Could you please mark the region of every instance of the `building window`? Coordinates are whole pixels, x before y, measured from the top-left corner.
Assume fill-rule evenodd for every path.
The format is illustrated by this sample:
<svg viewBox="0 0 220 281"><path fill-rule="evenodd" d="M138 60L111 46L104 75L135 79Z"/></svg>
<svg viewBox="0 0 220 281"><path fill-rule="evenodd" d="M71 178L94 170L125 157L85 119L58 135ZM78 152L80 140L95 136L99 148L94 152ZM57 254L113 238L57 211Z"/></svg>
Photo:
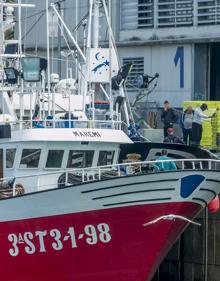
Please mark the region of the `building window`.
<svg viewBox="0 0 220 281"><path fill-rule="evenodd" d="M144 74L144 57L140 57L138 58L124 58L123 60L123 64L133 63L132 64L132 68L130 74L128 76L126 86L128 90L130 90L134 89L135 86L136 88L136 81L137 75Z"/></svg>
<svg viewBox="0 0 220 281"><path fill-rule="evenodd" d="M138 0L138 28L144 28L153 27L154 23L154 5L153 0Z"/></svg>
<svg viewBox="0 0 220 281"><path fill-rule="evenodd" d="M86 151L76 151L70 150L68 158L67 167L68 168L80 168L91 167L92 165L93 158L94 154L94 151L84 150Z"/></svg>
<svg viewBox="0 0 220 281"><path fill-rule="evenodd" d="M63 157L64 153L64 150L49 150L46 164L46 168L61 168L62 164Z"/></svg>
<svg viewBox="0 0 220 281"><path fill-rule="evenodd" d="M197 13L198 17L198 25L204 25L219 24L220 22L220 1L216 1L214 0L210 1L198 0L198 5L197 9L198 9Z"/></svg>
<svg viewBox="0 0 220 281"><path fill-rule="evenodd" d="M220 24L220 0L156 0L158 1L151 0L121 0L121 30L127 30L143 28L152 28L175 27L199 25L209 25Z"/></svg>
<svg viewBox="0 0 220 281"><path fill-rule="evenodd" d="M6 149L6 168L13 168L15 158L16 150L17 149Z"/></svg>
<svg viewBox="0 0 220 281"><path fill-rule="evenodd" d="M98 166L111 165L113 162L114 155L114 151L100 151L99 153L98 164L97 164Z"/></svg>
<svg viewBox="0 0 220 281"><path fill-rule="evenodd" d="M39 164L40 157L41 151L41 149L23 149L22 154L20 165L20 168L37 168Z"/></svg>
<svg viewBox="0 0 220 281"><path fill-rule="evenodd" d="M130 30L137 29L138 14L137 11L138 0L121 0L120 6L121 24L121 29L124 30Z"/></svg>
<svg viewBox="0 0 220 281"><path fill-rule="evenodd" d="M153 27L154 21L154 1L152 0L121 0L121 29L124 30L130 30L140 28L146 28Z"/></svg>
<svg viewBox="0 0 220 281"><path fill-rule="evenodd" d="M164 0L158 0L157 8L158 14L158 20L157 18L158 24L157 22L158 27L185 26L193 25L193 11L194 5L193 0L174 0L170 1Z"/></svg>

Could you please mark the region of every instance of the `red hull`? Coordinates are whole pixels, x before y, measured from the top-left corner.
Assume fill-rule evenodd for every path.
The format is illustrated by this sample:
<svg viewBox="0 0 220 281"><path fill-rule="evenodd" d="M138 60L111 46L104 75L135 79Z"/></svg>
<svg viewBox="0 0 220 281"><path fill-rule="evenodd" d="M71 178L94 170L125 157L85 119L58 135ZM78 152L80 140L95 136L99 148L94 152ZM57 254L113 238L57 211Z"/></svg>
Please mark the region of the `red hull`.
<svg viewBox="0 0 220 281"><path fill-rule="evenodd" d="M199 204L184 202L181 203L170 203L143 205L117 208L94 211L18 221L0 223L0 250L1 280L13 281L37 280L46 281L71 281L115 281L145 281L150 280L158 266L168 251L185 227L186 223L180 220L172 221L164 220L143 228L143 224L162 215L171 214L181 215L191 219L202 209Z"/></svg>

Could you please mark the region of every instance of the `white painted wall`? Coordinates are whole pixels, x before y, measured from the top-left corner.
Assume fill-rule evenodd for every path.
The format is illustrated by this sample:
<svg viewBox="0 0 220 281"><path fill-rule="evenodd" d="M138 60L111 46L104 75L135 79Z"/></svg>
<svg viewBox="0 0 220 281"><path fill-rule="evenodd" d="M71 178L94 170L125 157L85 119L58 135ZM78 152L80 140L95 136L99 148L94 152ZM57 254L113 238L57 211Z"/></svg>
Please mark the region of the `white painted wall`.
<svg viewBox="0 0 220 281"><path fill-rule="evenodd" d="M193 62L194 60L192 51L194 47L190 44L184 45L173 45L161 45L134 47L136 48L130 47L119 48L119 53L120 59L132 57L144 57L144 68L145 74L152 75L159 73L158 85L153 93L149 97L149 101L154 101L158 102L159 107L163 105L164 100L168 99L174 107L182 107L182 101L191 99L191 97L193 86ZM180 82L180 60L178 61L177 66L175 66L174 59L177 52L177 47L183 47L184 53L183 63L184 67L183 78L183 87L181 87ZM130 95L133 99L136 93L131 93Z"/></svg>

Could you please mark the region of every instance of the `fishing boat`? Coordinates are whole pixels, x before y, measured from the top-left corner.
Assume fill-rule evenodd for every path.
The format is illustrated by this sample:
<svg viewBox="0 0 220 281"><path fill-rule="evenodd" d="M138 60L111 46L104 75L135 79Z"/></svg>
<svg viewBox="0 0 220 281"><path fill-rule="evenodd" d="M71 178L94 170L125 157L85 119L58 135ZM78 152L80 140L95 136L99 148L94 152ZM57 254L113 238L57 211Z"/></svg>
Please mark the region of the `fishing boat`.
<svg viewBox="0 0 220 281"><path fill-rule="evenodd" d="M51 107L48 87L47 93L47 107L41 104L45 101L40 90L39 106L30 104L30 119L23 118L24 108L20 108L19 117L12 117L13 110L1 114L0 137L0 175L1 179L0 194L0 249L1 279L9 281L39 280L50 281L68 281L72 280L81 281L113 281L150 281L161 262L171 247L189 224L198 224L194 219L220 192L220 161L204 150L176 144L166 144L145 142L127 134L127 128L131 113L126 103L126 95L123 90L125 77L129 72L130 66L120 68L117 62L111 62L116 59L111 29L109 25L110 49L98 49L98 35L94 36L92 46L91 33L92 13L94 17L93 22L97 25L97 17L101 1L90 1L90 7L87 48L90 52L85 55L75 41L78 52L88 64L85 69L90 71L85 79L81 79L85 94L70 95L68 90L68 111L56 113L56 97L60 93L52 92ZM35 80L45 69L40 69L41 59L24 57L23 64L23 81L32 102L33 88L37 94L39 85L44 83L43 79ZM99 75L104 84L112 82L111 78L118 73L122 74L116 80L120 98L116 99L103 88L103 92L107 98L105 102L96 102L93 83L101 83ZM177 167L175 171L157 169L158 157L163 148L173 160L161 160L160 163L174 161ZM11 103L7 95L9 86L2 86L5 107L11 109ZM70 105L70 100L75 98L82 101L81 110ZM38 64L40 74L24 68ZM108 22L106 1L101 2ZM60 17L54 4L51 9ZM18 92L22 101L24 92ZM102 76L102 70L108 74ZM104 58L99 62L99 56ZM12 94L16 91L11 88Z"/></svg>

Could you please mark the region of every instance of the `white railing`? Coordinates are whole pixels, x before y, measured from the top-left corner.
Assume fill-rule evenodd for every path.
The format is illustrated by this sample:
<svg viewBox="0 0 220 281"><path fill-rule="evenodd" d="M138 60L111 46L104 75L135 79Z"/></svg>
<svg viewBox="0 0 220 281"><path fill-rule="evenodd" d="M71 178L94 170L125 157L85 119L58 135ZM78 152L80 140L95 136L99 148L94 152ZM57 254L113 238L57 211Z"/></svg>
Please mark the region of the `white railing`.
<svg viewBox="0 0 220 281"><path fill-rule="evenodd" d="M88 175L95 175L97 180L101 180L101 176L107 172L111 171L115 171L118 173L114 176L119 176L130 175L140 173L160 172L169 171L165 169L159 169L159 165L156 164L163 163L168 163L172 162L176 164L177 171L184 170L220 170L220 160L210 159L171 159L169 160L162 160L146 161L142 161L123 163L113 165L101 166L97 167L83 168L81 173L82 175L82 182L88 181L84 178ZM72 171L65 171L68 173L72 173Z"/></svg>
<svg viewBox="0 0 220 281"><path fill-rule="evenodd" d="M18 176L15 178L4 178L0 180L0 192L11 192L10 196L15 196L19 191L22 195L21 185L20 182L27 182L32 179L37 179L38 184L36 187L36 192L41 190L45 190L62 187L94 181L98 181L106 179L135 175L143 175L155 173L164 173L170 170L159 170L158 163L166 163L173 162L176 164L177 170L175 171L194 170L209 170L220 171L220 160L210 159L172 159L170 160L141 161L135 162L123 163L111 165L92 167L84 168L80 168L37 174ZM48 182L52 175L57 180L52 184ZM62 175L62 180L58 182L58 178L60 180ZM40 182L44 184L39 184Z"/></svg>
<svg viewBox="0 0 220 281"><path fill-rule="evenodd" d="M11 126L11 130L14 131L28 129L40 128L45 129L52 128L91 128L98 129L96 128L107 129L112 129L121 130L123 122L122 121L112 120L82 120L72 120L67 119L57 120L50 120L40 119L38 120L22 120L24 121L17 120L13 122L0 122L0 125L9 125Z"/></svg>

